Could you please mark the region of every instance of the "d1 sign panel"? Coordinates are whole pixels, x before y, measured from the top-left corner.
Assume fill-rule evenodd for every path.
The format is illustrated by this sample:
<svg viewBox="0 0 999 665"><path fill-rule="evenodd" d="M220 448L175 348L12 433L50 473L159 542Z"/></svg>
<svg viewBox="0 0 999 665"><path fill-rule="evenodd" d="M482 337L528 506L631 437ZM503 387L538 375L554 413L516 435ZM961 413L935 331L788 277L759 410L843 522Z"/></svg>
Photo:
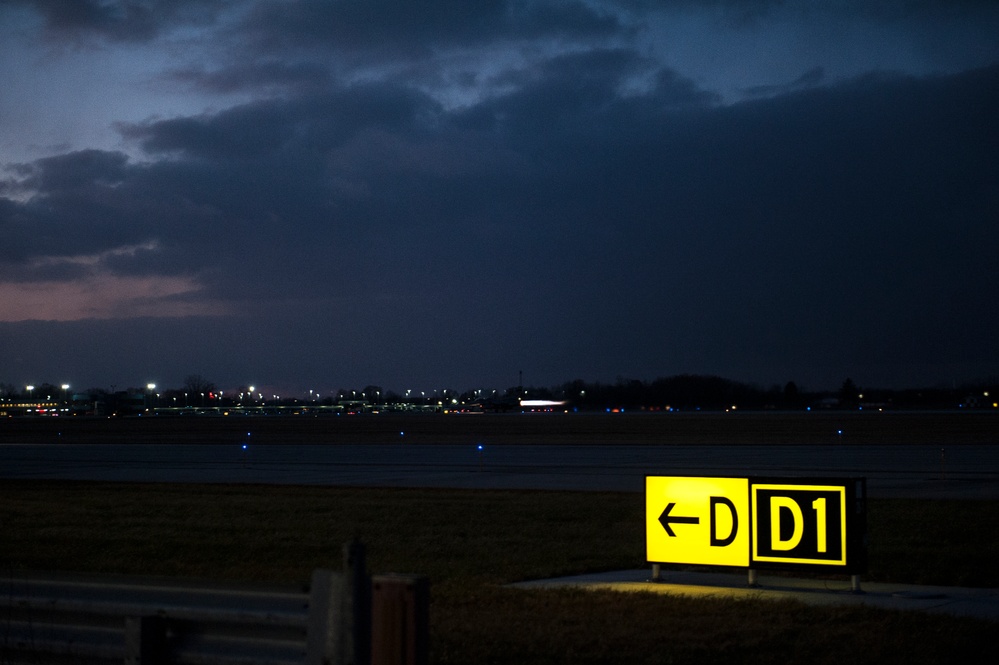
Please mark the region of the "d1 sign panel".
<svg viewBox="0 0 999 665"><path fill-rule="evenodd" d="M847 566L847 488L841 485L779 484L754 484L751 490L751 503L754 516L752 557L753 563L798 564L840 566Z"/></svg>

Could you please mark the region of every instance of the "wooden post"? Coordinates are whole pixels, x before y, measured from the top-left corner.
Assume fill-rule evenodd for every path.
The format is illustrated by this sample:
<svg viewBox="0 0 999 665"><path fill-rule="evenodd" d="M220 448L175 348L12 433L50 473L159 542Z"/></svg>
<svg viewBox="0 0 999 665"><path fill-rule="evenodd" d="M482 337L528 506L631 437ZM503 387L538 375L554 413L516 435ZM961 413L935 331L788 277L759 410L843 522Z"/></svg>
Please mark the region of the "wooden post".
<svg viewBox="0 0 999 665"><path fill-rule="evenodd" d="M310 665L369 665L370 655L371 614L370 603L370 581L365 569L364 546L356 540L345 544L343 548L343 573L320 569L314 571L311 578L305 664Z"/></svg>
<svg viewBox="0 0 999 665"><path fill-rule="evenodd" d="M343 665L370 665L371 630L371 582L366 570L364 545L356 539L343 545L343 578L344 584L342 601Z"/></svg>
<svg viewBox="0 0 999 665"><path fill-rule="evenodd" d="M429 658L429 579L420 575L378 575L372 578L372 628L371 665L427 665Z"/></svg>
<svg viewBox="0 0 999 665"><path fill-rule="evenodd" d="M364 567L364 546L355 540L343 545L343 573L320 569L313 571L309 592L309 619L306 637L305 656L305 665L368 665L371 657L371 582Z"/></svg>
<svg viewBox="0 0 999 665"><path fill-rule="evenodd" d="M342 595L343 580L341 574L325 569L313 570L310 583L309 609L307 627L305 665L341 665L339 658L340 646L338 642L339 632L337 628L341 618L339 600Z"/></svg>
<svg viewBox="0 0 999 665"><path fill-rule="evenodd" d="M162 617L152 616L127 616L125 620L125 665L157 665L166 661L166 622Z"/></svg>

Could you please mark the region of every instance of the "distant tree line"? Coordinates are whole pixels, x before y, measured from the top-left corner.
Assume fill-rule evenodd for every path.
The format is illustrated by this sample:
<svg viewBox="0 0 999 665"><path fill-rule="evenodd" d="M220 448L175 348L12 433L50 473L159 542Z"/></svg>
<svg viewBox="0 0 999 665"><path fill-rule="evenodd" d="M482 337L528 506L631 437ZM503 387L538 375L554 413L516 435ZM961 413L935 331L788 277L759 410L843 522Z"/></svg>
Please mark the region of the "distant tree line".
<svg viewBox="0 0 999 665"><path fill-rule="evenodd" d="M646 381L623 378L612 384L587 382L578 380L567 383L546 393L553 398L566 400L584 409L619 408L692 410L759 409L793 410L812 408L959 408L963 406L992 406L989 396L996 397L996 380L946 388L942 387L896 390L860 388L848 377L837 391L809 391L801 388L793 381L765 388L716 376L685 374Z"/></svg>
<svg viewBox="0 0 999 665"><path fill-rule="evenodd" d="M952 386L893 390L859 387L848 377L836 391L808 391L792 381L766 388L717 376L688 374L657 378L650 381L622 378L613 383L591 382L578 379L553 387L512 386L502 390L482 389L459 391L445 388L430 392L410 391L400 392L370 384L359 388L343 388L323 394L310 390L296 396L264 395L250 385L224 391L199 374L191 374L180 388L141 387L118 390L116 386L79 391L48 383L29 387L0 382L0 401L36 401L73 402L83 396L89 402L101 402L113 413L120 405L131 405L131 409L155 407L232 407L267 404L329 406L348 403L432 405L502 411L518 410L522 399L548 400L565 403L566 408L581 410L722 410L734 408L752 410L792 410L828 408L915 409L999 408L999 380L994 379Z"/></svg>

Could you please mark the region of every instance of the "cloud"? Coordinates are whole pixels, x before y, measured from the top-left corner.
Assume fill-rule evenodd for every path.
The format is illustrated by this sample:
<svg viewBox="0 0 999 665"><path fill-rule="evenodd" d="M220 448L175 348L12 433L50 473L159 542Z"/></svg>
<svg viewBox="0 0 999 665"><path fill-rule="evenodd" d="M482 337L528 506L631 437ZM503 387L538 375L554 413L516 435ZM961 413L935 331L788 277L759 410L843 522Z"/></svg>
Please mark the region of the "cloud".
<svg viewBox="0 0 999 665"><path fill-rule="evenodd" d="M228 67L222 67L209 70L202 66L177 69L167 73L163 78L185 83L202 90L226 93L245 90L262 91L274 93L286 90L307 90L321 88L332 83L329 68L315 62L289 63L271 59L252 63L242 63Z"/></svg>
<svg viewBox="0 0 999 665"><path fill-rule="evenodd" d="M118 241L136 240L134 228L129 227L129 217L124 214L116 187L125 176L125 157L120 154L97 151L84 151L47 158L14 166L15 178L7 181L5 188L17 197L4 200L0 225L7 239L6 249L0 252L0 256L21 262L50 253L99 251L109 236Z"/></svg>
<svg viewBox="0 0 999 665"><path fill-rule="evenodd" d="M406 131L418 129L419 123L437 113L437 105L414 90L389 84L374 83L354 85L290 98L267 99L236 106L217 113L132 124L121 123L118 128L125 138L139 142L145 151L152 154L175 152L212 159L249 159L271 156L287 148L302 148L304 143L311 151L328 149L365 127L375 126L389 131Z"/></svg>
<svg viewBox="0 0 999 665"><path fill-rule="evenodd" d="M554 3L526 1L487 0L471 3L460 0L446 0L420 5L385 0L357 3L344 1L307 3L291 12L284 2L259 2L238 27L240 35L258 51L292 53L312 48L378 59L404 57L409 59L429 57L434 51L447 48L464 48L508 40L550 38L581 40L611 36L620 32L621 28L614 16L583 2Z"/></svg>
<svg viewBox="0 0 999 665"><path fill-rule="evenodd" d="M19 185L23 188L49 192L58 190L63 191L92 186L112 186L122 181L128 159L124 153L87 149L40 159L31 164L16 165L14 169L22 178Z"/></svg>
<svg viewBox="0 0 999 665"><path fill-rule="evenodd" d="M587 2L558 3L500 0L471 3L450 0L414 6L389 0L366 3L342 2L302 3L290 11L286 3L265 1L248 4L246 12L218 34L222 41L213 51L214 60L223 64L208 72L197 66L177 70L170 75L172 79L194 82L206 90L227 91L241 90L273 95L298 87L308 88L322 85L323 79L342 86L388 82L418 90L446 106L461 105L480 96L479 83L488 79L488 73L518 61L526 62L571 48L588 49L634 35L631 27L621 25L615 15Z"/></svg>
<svg viewBox="0 0 999 665"><path fill-rule="evenodd" d="M594 49L588 51L559 55L526 68L511 69L498 74L491 83L499 92L471 108L459 110L455 120L461 125L503 132L509 139L547 142L571 136L573 141L602 142L607 135L662 119L664 115L689 107L708 107L717 100L716 95L700 89L691 81L670 70L658 68L655 63L628 49Z"/></svg>
<svg viewBox="0 0 999 665"><path fill-rule="evenodd" d="M800 90L817 86L821 84L825 77L825 72L823 67L819 66L810 69L793 81L782 85L777 85L755 86L748 88L743 91L747 96L754 97L769 96L779 94L786 94Z"/></svg>
<svg viewBox="0 0 999 665"><path fill-rule="evenodd" d="M141 42L151 40L169 27L186 24L204 24L212 22L226 4L220 0L7 0L7 4L18 5L29 8L43 17L46 30L51 39L69 38L76 40L86 40L93 38L115 42Z"/></svg>
<svg viewBox="0 0 999 665"><path fill-rule="evenodd" d="M720 61L671 56L658 17L635 4L440 3L418 16L406 6L393 13L380 4L259 2L219 19L210 44L202 42L184 59L162 58L148 73L154 87L168 81L185 105L147 106L115 122L117 146L65 152L8 166L0 182L0 317L18 331L44 329L25 320L106 319L148 335L167 319L189 319L237 342L236 325L258 357L279 346L296 373L351 366L368 381L378 371L424 375L514 366L525 356L558 377L740 370L738 379L783 368L881 363L905 365L933 356L956 366L995 352L975 350L999 320L994 290L995 198L999 70L995 66L933 75L892 73L873 65L853 76L822 59L798 59L726 97L712 76ZM790 6L762 3L734 28L742 38L796 35L767 20L769 12L789 16ZM77 29L114 43L96 19L76 18ZM164 17L148 35L165 35L184 18ZM194 340L199 359L212 357L211 342Z"/></svg>
<svg viewBox="0 0 999 665"><path fill-rule="evenodd" d="M283 145L293 134L294 127L290 119L283 114L281 109L269 104L253 104L229 110L218 115L195 117L185 117L133 125L121 125L121 134L127 138L140 141L143 148L147 153L159 153L182 152L188 155L221 159L249 159L272 153Z"/></svg>
<svg viewBox="0 0 999 665"><path fill-rule="evenodd" d="M232 314L232 308L222 303L210 303L186 297L201 291L201 286L191 278L175 277L125 277L102 273L74 277L71 281L0 282L0 322L16 322L32 320L55 321L77 321L87 319L131 319L145 317L170 318L211 315Z"/></svg>

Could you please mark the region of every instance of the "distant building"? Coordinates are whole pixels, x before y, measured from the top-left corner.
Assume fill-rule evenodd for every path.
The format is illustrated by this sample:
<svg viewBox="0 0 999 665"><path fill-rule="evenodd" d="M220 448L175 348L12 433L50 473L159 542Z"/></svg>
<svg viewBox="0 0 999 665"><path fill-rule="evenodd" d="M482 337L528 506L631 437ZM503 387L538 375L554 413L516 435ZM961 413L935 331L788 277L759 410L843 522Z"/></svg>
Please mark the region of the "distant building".
<svg viewBox="0 0 999 665"><path fill-rule="evenodd" d="M62 411L60 403L52 401L10 401L12 402L0 403L0 417L29 416L58 416Z"/></svg>

